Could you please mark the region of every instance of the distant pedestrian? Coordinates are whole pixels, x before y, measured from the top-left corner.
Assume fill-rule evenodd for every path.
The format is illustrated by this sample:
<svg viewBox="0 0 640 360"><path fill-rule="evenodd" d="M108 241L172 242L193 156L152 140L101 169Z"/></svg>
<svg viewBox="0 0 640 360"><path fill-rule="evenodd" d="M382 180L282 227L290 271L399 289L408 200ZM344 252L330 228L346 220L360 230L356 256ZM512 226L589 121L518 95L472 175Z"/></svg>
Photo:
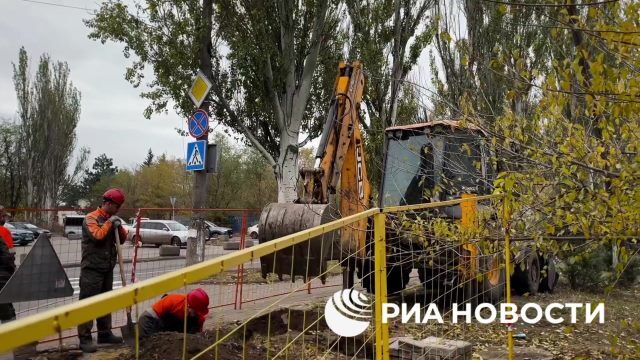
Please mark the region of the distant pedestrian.
<svg viewBox="0 0 640 360"><path fill-rule="evenodd" d="M185 310L185 306L187 306L186 312L187 318L187 333L194 333L202 332L205 319L208 312L209 300L208 294L202 289L198 288L186 294L172 294L164 295L160 300L153 304L152 308L143 312L139 319L140 338L144 338L159 332L184 332Z"/></svg>
<svg viewBox="0 0 640 360"><path fill-rule="evenodd" d="M4 287L15 271L15 255L13 247L13 241L11 233L4 225L6 221L7 214L3 206L0 204L0 290ZM9 322L7 321L15 320L16 316L14 308L11 303L0 304L0 323Z"/></svg>
<svg viewBox="0 0 640 360"><path fill-rule="evenodd" d="M123 222L119 217L115 216L126 199L121 189L114 188L106 191L103 195L103 204L85 217L82 228L82 249L81 270L79 282L80 290L79 298L83 299L112 290L113 284L113 270L118 260L115 242L115 228L119 233L120 243L125 242L127 235L127 229L121 226ZM118 344L123 342L122 337L114 335L111 330L111 313L97 319L97 327L98 331L97 342L101 344ZM93 342L91 332L93 325L93 319L78 326L78 334L80 342L80 348L85 352L95 352L98 348Z"/></svg>

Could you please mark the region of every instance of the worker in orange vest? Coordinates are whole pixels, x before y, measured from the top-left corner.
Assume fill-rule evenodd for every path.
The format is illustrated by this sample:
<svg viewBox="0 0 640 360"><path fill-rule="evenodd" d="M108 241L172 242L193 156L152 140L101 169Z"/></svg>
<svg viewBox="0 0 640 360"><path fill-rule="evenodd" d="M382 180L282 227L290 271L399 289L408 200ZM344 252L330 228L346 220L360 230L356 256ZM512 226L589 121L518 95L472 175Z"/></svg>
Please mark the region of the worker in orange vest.
<svg viewBox="0 0 640 360"><path fill-rule="evenodd" d="M196 333L202 331L205 318L208 313L209 299L208 295L201 287L191 291L187 294L172 294L164 295L160 300L153 304L151 309L145 310L140 317L138 322L141 339L152 335L156 333L169 331L176 332L184 332L184 327L185 315L186 313L187 329L187 333ZM185 313L185 305L187 308Z"/></svg>
<svg viewBox="0 0 640 360"><path fill-rule="evenodd" d="M3 206L0 204L0 289L2 289L11 277L16 268L15 263L15 257L13 241L11 233L4 225L6 221L7 214ZM16 318L15 310L11 303L0 304L0 323L8 322Z"/></svg>
<svg viewBox="0 0 640 360"><path fill-rule="evenodd" d="M3 226L6 222L8 215L5 210L4 206L0 205L0 240L4 240L5 243L8 248L8 249L12 249L14 246L13 239L10 230Z"/></svg>
<svg viewBox="0 0 640 360"><path fill-rule="evenodd" d="M85 217L82 228L82 249L81 266L79 282L80 291L79 296L80 300L112 290L113 282L113 270L118 260L115 242L117 230L121 244L125 241L128 233L125 227L121 226L124 221L116 216L125 199L122 189L113 188L106 191L103 195L102 205ZM110 313L97 319L98 344L118 344L123 342L122 337L115 335L111 330L112 325ZM91 353L96 351L97 347L93 342L91 331L93 326L93 319L85 323L78 325L78 335L80 342L80 347L83 352Z"/></svg>

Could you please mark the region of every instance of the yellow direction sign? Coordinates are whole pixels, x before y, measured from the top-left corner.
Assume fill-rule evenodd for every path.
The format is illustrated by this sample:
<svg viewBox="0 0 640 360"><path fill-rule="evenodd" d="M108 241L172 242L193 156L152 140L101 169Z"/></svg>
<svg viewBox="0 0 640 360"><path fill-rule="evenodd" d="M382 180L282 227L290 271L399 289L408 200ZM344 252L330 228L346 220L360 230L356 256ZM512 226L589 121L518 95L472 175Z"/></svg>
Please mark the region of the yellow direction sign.
<svg viewBox="0 0 640 360"><path fill-rule="evenodd" d="M211 88L212 84L202 72L199 70L189 92L189 96L195 105L197 107L201 107L200 106L205 99Z"/></svg>

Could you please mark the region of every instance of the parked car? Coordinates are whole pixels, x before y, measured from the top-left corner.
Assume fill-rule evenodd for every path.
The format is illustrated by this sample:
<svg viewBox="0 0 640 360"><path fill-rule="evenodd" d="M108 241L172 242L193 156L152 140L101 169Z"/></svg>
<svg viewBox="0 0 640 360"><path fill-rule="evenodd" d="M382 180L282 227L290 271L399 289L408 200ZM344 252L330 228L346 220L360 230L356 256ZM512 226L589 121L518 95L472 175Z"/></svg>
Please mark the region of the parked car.
<svg viewBox="0 0 640 360"><path fill-rule="evenodd" d="M209 221L205 221L206 227L209 232L209 239L215 236L223 235L227 235L231 237L233 232L231 228L219 226L214 223Z"/></svg>
<svg viewBox="0 0 640 360"><path fill-rule="evenodd" d="M188 230L185 226L175 221L169 220L142 220L140 224L140 234L136 236L135 231L130 231L131 240L134 242L140 241L143 245L148 244L156 245L158 247L162 245L186 246L187 242ZM129 229L135 229L135 225Z"/></svg>
<svg viewBox="0 0 640 360"><path fill-rule="evenodd" d="M130 228L132 227L135 228L136 222L136 217L131 217L130 216L129 221L126 225ZM150 218L145 217L141 217L140 220L150 220Z"/></svg>
<svg viewBox="0 0 640 360"><path fill-rule="evenodd" d="M34 241L34 236L32 231L26 230L22 230L17 228L10 223L5 223L5 227L10 231L12 236L14 245L26 246L27 245Z"/></svg>
<svg viewBox="0 0 640 360"><path fill-rule="evenodd" d="M64 236L69 237L69 235L78 235L82 234L82 226L85 216L86 215L69 215L64 218L63 223L63 228Z"/></svg>
<svg viewBox="0 0 640 360"><path fill-rule="evenodd" d="M120 225L127 230L130 235L132 232L135 233L135 229L134 225L126 224L128 223L124 222ZM129 239L129 234L128 237Z"/></svg>
<svg viewBox="0 0 640 360"><path fill-rule="evenodd" d="M247 228L247 234L253 239L257 239L259 234L258 225L259 224L256 224L252 226Z"/></svg>
<svg viewBox="0 0 640 360"><path fill-rule="evenodd" d="M49 239L51 239L51 232L48 230L39 227L29 223L23 222L10 222L11 225L20 230L27 230L32 232L35 239L39 238L40 235L43 234Z"/></svg>

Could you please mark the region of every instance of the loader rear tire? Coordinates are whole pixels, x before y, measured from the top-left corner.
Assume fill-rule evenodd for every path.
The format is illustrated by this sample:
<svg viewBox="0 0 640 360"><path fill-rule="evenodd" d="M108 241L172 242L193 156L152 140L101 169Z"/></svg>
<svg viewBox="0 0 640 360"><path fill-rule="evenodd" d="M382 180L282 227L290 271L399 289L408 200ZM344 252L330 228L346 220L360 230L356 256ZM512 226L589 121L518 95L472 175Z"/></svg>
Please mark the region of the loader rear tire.
<svg viewBox="0 0 640 360"><path fill-rule="evenodd" d="M544 292L553 293L554 290L557 284L559 279L559 275L556 270L555 261L551 255L546 258L545 270L542 275L540 280L539 291Z"/></svg>
<svg viewBox="0 0 640 360"><path fill-rule="evenodd" d="M536 251L530 251L522 261L524 264L524 269L522 269L521 264L514 264L515 270L512 279L514 289L517 295L522 295L529 294L530 296L537 295L540 284L540 263Z"/></svg>
<svg viewBox="0 0 640 360"><path fill-rule="evenodd" d="M504 263L504 257L500 254L496 254L492 255L485 255L481 257L480 263L482 274L482 280L478 281L477 292L477 296L472 300L472 304L478 304L484 302L488 302L494 304L499 303L504 298L505 292L506 279Z"/></svg>

